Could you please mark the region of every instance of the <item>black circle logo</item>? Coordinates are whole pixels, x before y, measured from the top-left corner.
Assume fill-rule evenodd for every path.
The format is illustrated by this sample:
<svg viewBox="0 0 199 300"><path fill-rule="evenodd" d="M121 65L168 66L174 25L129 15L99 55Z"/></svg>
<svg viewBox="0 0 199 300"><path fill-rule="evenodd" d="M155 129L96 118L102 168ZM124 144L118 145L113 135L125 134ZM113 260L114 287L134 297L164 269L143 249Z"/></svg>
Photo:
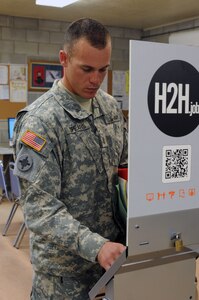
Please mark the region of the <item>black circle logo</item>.
<svg viewBox="0 0 199 300"><path fill-rule="evenodd" d="M162 65L155 73L150 83L148 91L148 106L151 117L156 126L164 133L173 137L179 137L184 136L192 132L198 126L199 122L198 115L199 117L199 73L190 63L180 60L172 60Z"/></svg>

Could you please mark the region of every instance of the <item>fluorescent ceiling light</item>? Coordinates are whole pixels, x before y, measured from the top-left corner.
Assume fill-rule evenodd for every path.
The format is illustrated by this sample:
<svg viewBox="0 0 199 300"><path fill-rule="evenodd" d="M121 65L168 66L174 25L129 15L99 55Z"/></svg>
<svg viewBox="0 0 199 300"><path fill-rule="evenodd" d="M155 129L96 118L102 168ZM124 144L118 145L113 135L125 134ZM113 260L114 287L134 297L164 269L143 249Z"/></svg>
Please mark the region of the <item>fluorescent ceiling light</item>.
<svg viewBox="0 0 199 300"><path fill-rule="evenodd" d="M36 5L50 6L57 7L63 7L69 5L78 1L80 0L36 0Z"/></svg>

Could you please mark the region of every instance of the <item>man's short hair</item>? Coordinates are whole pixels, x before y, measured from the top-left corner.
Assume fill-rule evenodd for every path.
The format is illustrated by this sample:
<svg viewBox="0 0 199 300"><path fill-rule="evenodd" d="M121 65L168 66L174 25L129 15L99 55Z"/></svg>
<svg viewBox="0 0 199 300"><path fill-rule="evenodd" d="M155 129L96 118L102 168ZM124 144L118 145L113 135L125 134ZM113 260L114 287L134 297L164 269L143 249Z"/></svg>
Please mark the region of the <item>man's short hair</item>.
<svg viewBox="0 0 199 300"><path fill-rule="evenodd" d="M106 46L108 41L111 39L110 34L106 27L99 22L93 19L87 18L82 18L80 19L75 21L70 24L66 30L64 38L64 45L66 48L68 52L72 52L73 45L81 38L85 38L90 44L92 46L99 49L104 49Z"/></svg>

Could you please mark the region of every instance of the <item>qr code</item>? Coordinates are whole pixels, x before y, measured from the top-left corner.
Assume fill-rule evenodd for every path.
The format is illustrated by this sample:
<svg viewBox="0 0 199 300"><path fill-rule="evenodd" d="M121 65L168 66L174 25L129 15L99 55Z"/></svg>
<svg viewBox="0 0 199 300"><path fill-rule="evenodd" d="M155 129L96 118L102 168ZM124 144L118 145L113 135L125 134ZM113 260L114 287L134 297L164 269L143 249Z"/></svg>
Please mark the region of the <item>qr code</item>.
<svg viewBox="0 0 199 300"><path fill-rule="evenodd" d="M162 177L162 181L165 183L179 182L184 181L188 181L190 180L191 170L191 146L189 145L179 145L175 146L171 145L173 146L164 146L163 149L163 156Z"/></svg>

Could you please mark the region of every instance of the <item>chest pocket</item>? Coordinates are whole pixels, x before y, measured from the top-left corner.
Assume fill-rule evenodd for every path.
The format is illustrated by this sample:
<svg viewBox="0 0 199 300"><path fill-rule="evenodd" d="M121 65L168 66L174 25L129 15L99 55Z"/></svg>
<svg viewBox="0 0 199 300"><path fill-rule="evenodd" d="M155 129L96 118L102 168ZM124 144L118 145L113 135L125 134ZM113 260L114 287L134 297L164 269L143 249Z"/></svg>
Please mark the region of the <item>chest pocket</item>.
<svg viewBox="0 0 199 300"><path fill-rule="evenodd" d="M71 157L74 157L74 153L77 157L73 159L76 159L80 161L84 164L88 164L89 166L90 156L95 163L95 164L99 172L102 173L103 169L101 151L99 140L95 132L95 127L85 120L78 123L76 123L70 126L67 130L67 139L71 154ZM89 156L86 154L89 153Z"/></svg>
<svg viewBox="0 0 199 300"><path fill-rule="evenodd" d="M122 126L121 117L118 113L118 115L112 114L111 113L104 116L105 124L105 126L104 131L102 128L101 131L104 136L104 140L105 139L108 146L109 157L111 165L114 166L118 166L120 162L120 158L122 153L123 145L123 130Z"/></svg>
<svg viewBox="0 0 199 300"><path fill-rule="evenodd" d="M97 168L100 173L104 172L103 171L102 158L101 153L101 149L99 146L99 142L97 141L97 137L90 133L89 133L90 130L87 131L89 132L85 132L81 133L82 134L76 133L83 142L85 146L88 150L92 158L95 162Z"/></svg>

